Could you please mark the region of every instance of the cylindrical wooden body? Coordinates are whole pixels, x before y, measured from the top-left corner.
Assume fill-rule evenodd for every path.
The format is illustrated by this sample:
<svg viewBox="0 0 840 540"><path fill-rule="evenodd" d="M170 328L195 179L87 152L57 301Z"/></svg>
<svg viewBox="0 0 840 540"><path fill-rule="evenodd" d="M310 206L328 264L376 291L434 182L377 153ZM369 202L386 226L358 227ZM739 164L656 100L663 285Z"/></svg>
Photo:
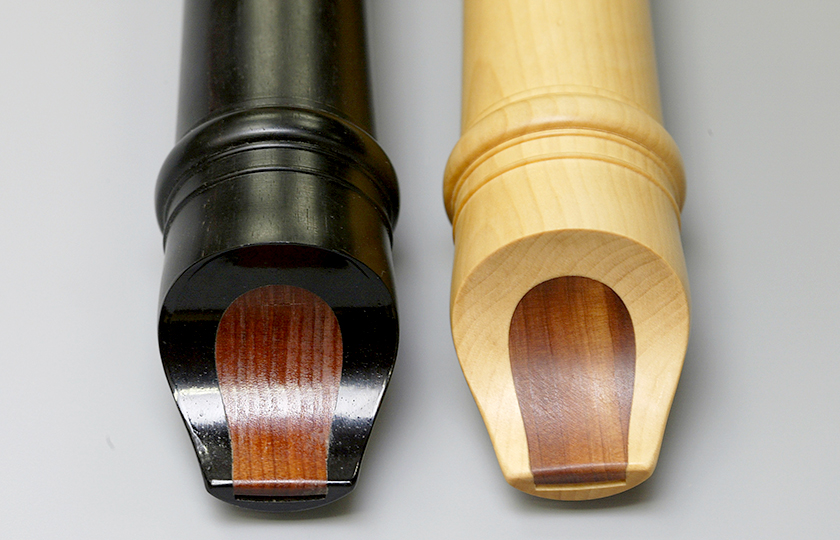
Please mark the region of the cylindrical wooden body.
<svg viewBox="0 0 840 540"><path fill-rule="evenodd" d="M161 169L156 196L158 221L163 232L165 253L158 338L166 375L194 445L208 492L235 505L270 511L298 510L323 505L349 493L354 487L364 449L395 360L398 332L391 258L392 233L398 209L397 179L387 157L373 138L362 0L186 0L177 143ZM288 328L299 328L316 313L330 312L323 329L299 334L312 343L274 342L277 335L297 336L280 324L265 325L259 320L244 320L243 328L268 328L264 331L221 332L224 313L249 313L240 318L273 317L275 313L299 313ZM316 350L333 321L340 327L340 354L332 368L341 372L317 379L307 374L324 372L319 365L279 372L280 368L251 369L259 358L296 365L322 353ZM235 433L229 395L251 392L241 403L257 403ZM289 454L319 461L310 467L271 462L288 446ZM296 358L278 358L269 346L255 352L247 341L301 353ZM237 371L259 374L234 388ZM250 426L257 426L253 453L246 444ZM240 470L260 470L251 477L236 477L237 462ZM319 425L309 425L312 411L323 411ZM312 297L310 311L294 307ZM322 455L306 456L314 446ZM261 311L251 304L268 301ZM314 469L317 480L303 475Z"/></svg>
<svg viewBox="0 0 840 540"><path fill-rule="evenodd" d="M678 148L662 126L649 11L647 0L465 0L462 137L452 152L445 174L445 204L454 228L455 250L451 305L453 337L464 373L486 422L504 474L513 486L542 497L569 499L593 498L622 491L644 480L653 471L687 343L689 299L686 271L679 233L685 186ZM615 291L630 311L636 336L636 367L629 435L626 482L606 485L536 486L529 465L525 432L511 373L507 339L511 318L522 296L540 283L563 276L579 276L598 281Z"/></svg>
<svg viewBox="0 0 840 540"><path fill-rule="evenodd" d="M646 2L613 0L534 2L529 0L508 2L466 0L464 18L464 64L462 126L465 130L490 113L508 103L546 94L573 93L603 95L640 108L658 122L661 115L650 19ZM517 47L510 46L512 36L517 40Z"/></svg>
<svg viewBox="0 0 840 540"><path fill-rule="evenodd" d="M367 132L372 134L372 123L363 12L359 1L239 0L188 0L185 5L185 21L183 42L177 136L181 138L191 129L214 116L237 109L271 106L293 106L320 110L341 116Z"/></svg>

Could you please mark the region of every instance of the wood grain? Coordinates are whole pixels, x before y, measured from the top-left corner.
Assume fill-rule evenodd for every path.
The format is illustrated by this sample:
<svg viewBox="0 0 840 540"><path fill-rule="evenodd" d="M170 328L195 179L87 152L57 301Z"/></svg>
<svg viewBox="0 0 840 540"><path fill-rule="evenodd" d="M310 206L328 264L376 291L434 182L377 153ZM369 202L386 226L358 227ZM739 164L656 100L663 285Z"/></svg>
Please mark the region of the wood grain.
<svg viewBox="0 0 840 540"><path fill-rule="evenodd" d="M444 197L455 240L451 303L452 334L461 367L486 424L504 476L516 488L541 497L575 500L609 496L637 485L653 473L685 353L689 326L688 280L680 236L680 213L685 196L685 179L678 147L662 125L649 7L647 0L464 0L463 132L448 161L444 181ZM514 384L509 337L514 312L526 293L544 282L571 276L585 277L603 284L620 298L632 319L635 342L635 367L626 446L626 473L624 481L545 483L532 470L522 397ZM613 419L616 405L610 402L601 416ZM624 460L609 453L592 461ZM598 477L581 469L581 479Z"/></svg>
<svg viewBox="0 0 840 540"><path fill-rule="evenodd" d="M269 499L323 497L327 488L327 462L330 432L340 381L342 361L342 339L337 319L329 306L315 294L300 288L282 285L272 285L250 291L237 298L226 310L219 324L216 339L216 365L230 433L233 458L233 479L235 496L242 498Z"/></svg>
<svg viewBox="0 0 840 540"><path fill-rule="evenodd" d="M536 484L574 484L624 481L626 477L628 435L635 364L635 338L629 313L621 300L609 287L588 278L571 276L549 280L534 287L520 301L511 320L509 341L512 373L527 437L531 470Z"/></svg>

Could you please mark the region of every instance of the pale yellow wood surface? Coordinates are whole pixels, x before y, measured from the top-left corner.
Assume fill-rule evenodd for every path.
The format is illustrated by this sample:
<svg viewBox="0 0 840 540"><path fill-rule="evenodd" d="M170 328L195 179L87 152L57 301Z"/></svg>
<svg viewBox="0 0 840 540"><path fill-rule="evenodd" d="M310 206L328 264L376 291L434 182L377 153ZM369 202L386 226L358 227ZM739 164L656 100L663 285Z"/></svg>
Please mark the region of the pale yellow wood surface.
<svg viewBox="0 0 840 540"><path fill-rule="evenodd" d="M642 0L466 0L462 135L451 156L445 173L445 203L453 223L456 248L452 286L451 309L453 337L462 368L486 423L504 475L514 487L539 496L558 499L596 498L623 491L645 480L653 471L685 354L689 322L688 283L679 232L679 216L685 190L681 158L673 140L662 127L648 4ZM563 276L583 276L603 282L621 297L631 316L636 336L636 370L628 440L627 481L608 484L536 486L530 469L524 426L513 384L508 347L510 319L519 301L531 288L544 281Z"/></svg>

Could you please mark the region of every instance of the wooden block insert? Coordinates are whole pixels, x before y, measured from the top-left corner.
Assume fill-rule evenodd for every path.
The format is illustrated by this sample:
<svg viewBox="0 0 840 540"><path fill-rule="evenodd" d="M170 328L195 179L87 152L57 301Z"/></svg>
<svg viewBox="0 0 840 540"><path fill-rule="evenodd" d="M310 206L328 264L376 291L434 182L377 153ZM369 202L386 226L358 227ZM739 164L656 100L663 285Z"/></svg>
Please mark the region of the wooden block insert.
<svg viewBox="0 0 840 540"><path fill-rule="evenodd" d="M525 427L531 469L536 486L622 482L626 479L628 435L635 369L635 339L633 325L627 308L614 291L598 281L582 277L570 276L548 280L532 288L520 301L511 320L509 344L511 365L516 393Z"/></svg>
<svg viewBox="0 0 840 540"><path fill-rule="evenodd" d="M216 335L216 366L232 444L234 495L239 498L272 499L322 497L327 491L327 463L330 433L340 383L343 349L339 324L331 308L318 296L304 289L283 285L271 285L252 290L237 298L223 314Z"/></svg>

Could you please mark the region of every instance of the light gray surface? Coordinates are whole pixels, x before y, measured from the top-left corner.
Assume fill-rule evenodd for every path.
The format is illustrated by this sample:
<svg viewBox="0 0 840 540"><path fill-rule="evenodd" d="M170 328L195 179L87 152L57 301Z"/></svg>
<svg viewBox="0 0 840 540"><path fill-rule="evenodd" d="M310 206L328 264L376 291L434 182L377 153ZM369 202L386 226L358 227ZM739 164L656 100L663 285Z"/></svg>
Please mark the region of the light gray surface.
<svg viewBox="0 0 840 540"><path fill-rule="evenodd" d="M459 130L461 9L456 0L373 1L368 10L378 136L399 172L403 205L394 246L401 314L401 346L397 369L371 440L355 494L331 507L299 515L265 516L232 509L205 494L195 457L165 382L156 347L156 307L162 255L151 199L158 169L173 143L181 19L180 3L169 0L130 2L40 0L5 4L0 22L0 215L2 264L0 330L3 355L0 383L2 486L0 493L0 534L4 538L320 538L840 538L840 400L837 389L840 378L840 221L836 202L840 196L840 3L832 1L654 1L653 9L666 124L684 153L689 189L682 227L693 295L693 334L658 468L651 480L626 494L592 503L557 503L532 498L507 487L455 358L448 327L448 289L452 252L450 229L442 207L441 174Z"/></svg>

